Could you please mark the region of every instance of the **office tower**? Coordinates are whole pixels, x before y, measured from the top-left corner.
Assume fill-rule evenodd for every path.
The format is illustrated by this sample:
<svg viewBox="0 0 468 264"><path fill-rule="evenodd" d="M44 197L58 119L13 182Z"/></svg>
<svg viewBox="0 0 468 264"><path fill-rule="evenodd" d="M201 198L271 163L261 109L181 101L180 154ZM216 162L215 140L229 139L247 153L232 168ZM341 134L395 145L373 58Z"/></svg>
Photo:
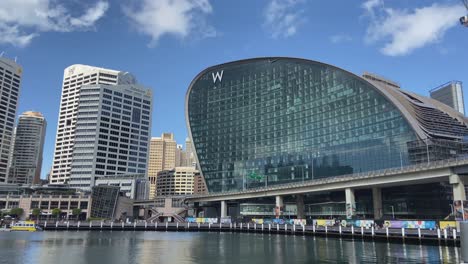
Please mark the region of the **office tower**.
<svg viewBox="0 0 468 264"><path fill-rule="evenodd" d="M187 136L185 144L186 145L185 156L185 161L183 166L192 167L197 167L196 164L195 156L193 152L192 143L192 141Z"/></svg>
<svg viewBox="0 0 468 264"><path fill-rule="evenodd" d="M80 91L75 129L74 144L71 165L71 173L70 186L72 187L90 190L95 184L96 178L114 175L137 174L146 173L149 149L149 139L151 124L152 94L151 90L135 84L115 85L98 84L94 85L83 85Z"/></svg>
<svg viewBox="0 0 468 264"><path fill-rule="evenodd" d="M183 146L179 144L178 143L176 147L175 160L175 166L185 166L181 164L184 164L185 160L185 153L183 149Z"/></svg>
<svg viewBox="0 0 468 264"><path fill-rule="evenodd" d="M176 195L190 195L194 193L194 177L200 173L194 168L192 167L177 167L170 170L163 170L158 173L157 180L157 196Z"/></svg>
<svg viewBox="0 0 468 264"><path fill-rule="evenodd" d="M0 182L7 182L9 168L8 167L10 162L13 143L14 124L16 115L22 72L22 68L16 62L0 56L0 90L1 94L0 109Z"/></svg>
<svg viewBox="0 0 468 264"><path fill-rule="evenodd" d="M150 183L150 198L154 198L156 196L156 192L157 176L159 171L173 169L176 165L176 152L177 144L172 133L163 133L161 137L151 138L150 154L149 158L148 171L148 176Z"/></svg>
<svg viewBox="0 0 468 264"><path fill-rule="evenodd" d="M43 148L46 129L46 121L42 114L38 112L28 111L20 115L16 129L13 152L11 166L9 170L9 177L8 181L12 183L25 184L39 184L42 164Z"/></svg>
<svg viewBox="0 0 468 264"><path fill-rule="evenodd" d="M82 85L86 85L101 84L106 85L129 84L136 84L135 78L130 73L77 64L66 68L64 74L60 107L55 147L50 183L54 184L65 183L70 179L70 174L77 117L78 107L78 101Z"/></svg>
<svg viewBox="0 0 468 264"><path fill-rule="evenodd" d="M452 81L430 90L430 97L451 107L457 111L464 115L465 114L464 105L464 100L463 96L462 83L459 81Z"/></svg>

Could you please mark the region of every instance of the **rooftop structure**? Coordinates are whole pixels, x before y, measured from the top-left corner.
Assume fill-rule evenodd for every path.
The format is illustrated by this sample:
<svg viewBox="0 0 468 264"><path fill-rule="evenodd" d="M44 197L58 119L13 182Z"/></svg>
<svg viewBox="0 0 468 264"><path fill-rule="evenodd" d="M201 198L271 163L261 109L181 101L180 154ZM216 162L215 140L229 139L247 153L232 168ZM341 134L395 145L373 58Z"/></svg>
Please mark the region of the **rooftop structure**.
<svg viewBox="0 0 468 264"><path fill-rule="evenodd" d="M430 91L430 97L446 105L451 107L457 111L464 115L465 114L465 110L463 94L463 89L461 81L451 81L435 88Z"/></svg>

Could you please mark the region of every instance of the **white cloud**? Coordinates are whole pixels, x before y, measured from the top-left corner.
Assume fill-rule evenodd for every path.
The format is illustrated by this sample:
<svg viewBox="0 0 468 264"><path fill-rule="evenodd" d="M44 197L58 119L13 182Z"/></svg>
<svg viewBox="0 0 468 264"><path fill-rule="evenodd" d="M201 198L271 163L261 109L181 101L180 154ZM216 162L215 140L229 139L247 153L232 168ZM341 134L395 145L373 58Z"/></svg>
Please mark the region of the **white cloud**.
<svg viewBox="0 0 468 264"><path fill-rule="evenodd" d="M267 29L271 34L272 38L277 38L282 37L286 38L295 35L300 25L304 23L303 15L303 11L298 7L306 1L304 0L271 0L267 6L265 10L264 15L265 20L264 24Z"/></svg>
<svg viewBox="0 0 468 264"><path fill-rule="evenodd" d="M178 36L183 38L188 36L192 33L197 33L200 38L217 36L215 29L207 24L205 18L206 15L212 13L213 10L209 0L142 0L139 5L128 6L124 6L123 10L125 14L134 24L138 31L151 37L151 41L150 45L154 45L163 35L170 34Z"/></svg>
<svg viewBox="0 0 468 264"><path fill-rule="evenodd" d="M346 42L352 41L352 37L350 35L344 34L337 34L330 37L330 41L335 44Z"/></svg>
<svg viewBox="0 0 468 264"><path fill-rule="evenodd" d="M72 17L69 10L65 6L60 4L53 0L2 0L0 12L0 44L9 44L22 47L27 45L42 32L48 32L52 31L61 32L68 32L76 30L86 30L93 26L105 13L110 5L105 1L99 1L94 5L85 10L83 15L79 17Z"/></svg>
<svg viewBox="0 0 468 264"><path fill-rule="evenodd" d="M97 3L95 7L93 8L88 9L81 17L75 18L71 18L70 23L72 26L83 27L88 27L93 26L96 21L103 17L105 13L108 9L110 5L106 2L102 2L102 1Z"/></svg>
<svg viewBox="0 0 468 264"><path fill-rule="evenodd" d="M383 0L368 0L362 6L371 17L371 22L367 29L366 38L367 43L384 42L383 47L379 50L384 54L390 56L397 56L410 54L414 50L439 41L442 39L447 30L457 25L459 17L463 15L465 11L463 5L451 4L433 4L429 6L418 8L412 10L388 8L383 7Z"/></svg>
<svg viewBox="0 0 468 264"><path fill-rule="evenodd" d="M367 13L371 15L372 16L374 16L374 9L378 7L383 7L383 0L367 0L369 1L365 1L362 5L363 8L366 9Z"/></svg>

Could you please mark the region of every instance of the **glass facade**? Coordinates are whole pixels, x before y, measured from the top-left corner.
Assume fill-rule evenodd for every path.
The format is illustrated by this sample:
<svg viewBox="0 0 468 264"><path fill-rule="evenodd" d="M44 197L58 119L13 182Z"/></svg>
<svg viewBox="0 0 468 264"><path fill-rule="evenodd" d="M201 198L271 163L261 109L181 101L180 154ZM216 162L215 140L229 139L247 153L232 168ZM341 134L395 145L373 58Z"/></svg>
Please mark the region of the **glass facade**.
<svg viewBox="0 0 468 264"><path fill-rule="evenodd" d="M335 176L407 165L409 161L407 142L417 140L415 133L397 108L376 88L361 78L332 66L312 61L282 58L263 58L229 63L207 69L194 80L187 94L187 120L200 167L210 193L216 192L235 191L263 186Z"/></svg>

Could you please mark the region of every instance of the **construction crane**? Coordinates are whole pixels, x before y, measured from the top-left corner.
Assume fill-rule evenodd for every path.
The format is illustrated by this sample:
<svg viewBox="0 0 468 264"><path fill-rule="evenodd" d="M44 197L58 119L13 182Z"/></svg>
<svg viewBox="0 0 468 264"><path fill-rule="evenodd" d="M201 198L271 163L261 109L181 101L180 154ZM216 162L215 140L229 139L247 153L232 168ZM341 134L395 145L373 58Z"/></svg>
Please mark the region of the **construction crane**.
<svg viewBox="0 0 468 264"><path fill-rule="evenodd" d="M461 25L466 26L464 27L468 27L468 15L466 15L462 17L461 16L460 21ZM466 8L468 11L468 0L461 0Z"/></svg>

